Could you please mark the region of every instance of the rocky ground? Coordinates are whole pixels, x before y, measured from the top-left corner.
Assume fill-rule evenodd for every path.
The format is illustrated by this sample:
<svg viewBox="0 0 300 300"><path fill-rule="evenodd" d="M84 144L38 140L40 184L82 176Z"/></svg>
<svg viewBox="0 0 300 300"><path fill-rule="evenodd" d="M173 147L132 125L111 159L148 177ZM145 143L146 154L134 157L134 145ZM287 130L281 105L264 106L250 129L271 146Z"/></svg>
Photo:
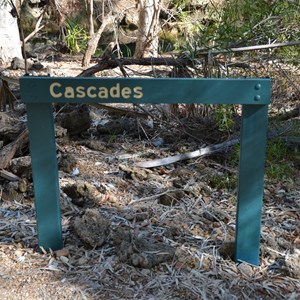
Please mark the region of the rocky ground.
<svg viewBox="0 0 300 300"><path fill-rule="evenodd" d="M83 107L56 107L56 131L64 246L62 250L48 253L37 247L37 236L29 151L27 141L20 148L5 170L18 177L0 178L0 287L1 299L228 299L299 299L300 251L299 224L300 190L299 165L295 164L292 176L277 181L266 176L262 225L260 267L255 267L244 263L236 264L233 260L233 244L235 235L236 185L237 166L233 159L234 149L230 148L210 156L197 158L148 169L135 167L138 162L171 156L196 150L206 145L221 143L231 138L227 133L218 131L202 114L200 109L194 117L184 118L184 111L180 117L168 117L162 107L144 106L142 111L138 107L115 105L116 111L93 107ZM2 147L14 140L26 125L26 110L24 105L17 100L14 111L0 112L0 134ZM299 126L299 117L286 121L285 126ZM65 65L55 68L59 76L70 67ZM297 106L299 100L290 103L291 109ZM121 110L131 111L125 116ZM74 75L81 70L73 68ZM145 119L142 114L150 116Z"/></svg>

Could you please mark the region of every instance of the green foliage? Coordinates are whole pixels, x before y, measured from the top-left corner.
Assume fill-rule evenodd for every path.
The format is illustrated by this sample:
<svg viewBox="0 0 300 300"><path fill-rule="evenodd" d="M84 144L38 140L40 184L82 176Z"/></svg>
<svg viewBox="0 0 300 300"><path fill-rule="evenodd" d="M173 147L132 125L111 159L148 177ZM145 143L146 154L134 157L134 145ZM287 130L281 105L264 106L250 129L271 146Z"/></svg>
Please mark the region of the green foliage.
<svg viewBox="0 0 300 300"><path fill-rule="evenodd" d="M294 168L300 168L300 160L299 155L296 148L290 149L284 142L280 141L269 141L267 145L266 154L266 164L265 173L267 178L275 180L283 180L288 179L293 177ZM235 145L232 149L229 161L230 165L234 166L238 166L240 155L240 145Z"/></svg>
<svg viewBox="0 0 300 300"><path fill-rule="evenodd" d="M132 57L134 53L134 51L132 51L131 47L130 47L126 44L122 45L124 46L125 57Z"/></svg>
<svg viewBox="0 0 300 300"><path fill-rule="evenodd" d="M87 45L89 38L88 32L80 25L80 20L77 18L73 19L69 19L66 23L66 34L65 41L66 45L72 54L77 54L82 53L85 49Z"/></svg>
<svg viewBox="0 0 300 300"><path fill-rule="evenodd" d="M295 41L300 39L300 28L299 24L300 16L300 5L299 1L283 0L278 1L270 0L232 0L224 1L223 5L217 7L211 2L207 5L202 13L197 11L197 7L190 5L192 2L188 0L173 0L174 6L177 11L176 17L184 24L183 38L178 37L176 47L185 51L194 48L194 50L206 48L217 48L221 49L233 47L265 44L279 42ZM296 47L280 48L272 51L281 55L288 55L289 58L300 56L300 47Z"/></svg>
<svg viewBox="0 0 300 300"><path fill-rule="evenodd" d="M281 180L291 178L293 175L293 167L292 162L293 156L291 150L283 142L279 141L273 141L268 143L267 147L266 158L267 163L266 166L266 174L268 178L277 180Z"/></svg>
<svg viewBox="0 0 300 300"><path fill-rule="evenodd" d="M299 6L297 7L296 1L283 0L279 1L243 0L230 0L225 2L225 4L222 10L221 23L217 30L215 38L222 47L231 46L247 45L266 44L274 42L285 42L291 40L298 40L300 35L299 26L300 13Z"/></svg>
<svg viewBox="0 0 300 300"><path fill-rule="evenodd" d="M215 110L215 120L219 130L222 131L227 132L227 133L231 132L235 124L235 122L233 119L234 111L234 107L235 106L231 105L221 104L223 105L218 105Z"/></svg>
<svg viewBox="0 0 300 300"><path fill-rule="evenodd" d="M218 175L214 175L208 178L208 182L209 184L212 188L223 189L227 189L231 190L237 187L237 176L234 174L228 172L228 173Z"/></svg>
<svg viewBox="0 0 300 300"><path fill-rule="evenodd" d="M238 166L240 157L240 146L241 145L237 144L233 146L231 150L231 153L229 161L230 165L234 166Z"/></svg>

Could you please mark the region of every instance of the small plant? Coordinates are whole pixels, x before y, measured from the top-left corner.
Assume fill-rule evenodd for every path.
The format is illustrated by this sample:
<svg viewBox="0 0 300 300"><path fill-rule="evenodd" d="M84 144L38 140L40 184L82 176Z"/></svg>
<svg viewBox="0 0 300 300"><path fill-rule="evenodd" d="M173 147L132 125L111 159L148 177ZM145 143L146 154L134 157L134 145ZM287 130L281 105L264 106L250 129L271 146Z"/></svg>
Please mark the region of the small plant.
<svg viewBox="0 0 300 300"><path fill-rule="evenodd" d="M234 127L235 123L235 122L233 119L234 112L234 108L233 105L229 105L223 104L222 105L218 105L215 110L215 118L216 124L218 127L220 131L227 132L231 132Z"/></svg>
<svg viewBox="0 0 300 300"><path fill-rule="evenodd" d="M234 167L238 166L240 158L240 146L241 145L237 144L233 146L231 150L231 153L229 161L230 165L234 166Z"/></svg>
<svg viewBox="0 0 300 300"><path fill-rule="evenodd" d="M67 21L66 24L66 34L65 41L66 45L70 51L71 54L77 54L82 53L85 49L87 45L89 38L88 32L83 28L80 26L80 22L77 18L72 20L72 19Z"/></svg>
<svg viewBox="0 0 300 300"><path fill-rule="evenodd" d="M293 176L293 168L290 161L291 155L291 150L281 141L273 141L268 143L266 155L266 173L267 177L272 179L279 180L290 178ZM289 160L286 159L289 158Z"/></svg>
<svg viewBox="0 0 300 300"><path fill-rule="evenodd" d="M115 132L111 132L109 139L107 143L108 144L110 145L115 143L117 139L117 134L116 136Z"/></svg>
<svg viewBox="0 0 300 300"><path fill-rule="evenodd" d="M237 176L234 174L229 172L220 176L222 175L214 175L208 178L208 182L209 184L212 188L223 189L227 189L231 190L237 187Z"/></svg>

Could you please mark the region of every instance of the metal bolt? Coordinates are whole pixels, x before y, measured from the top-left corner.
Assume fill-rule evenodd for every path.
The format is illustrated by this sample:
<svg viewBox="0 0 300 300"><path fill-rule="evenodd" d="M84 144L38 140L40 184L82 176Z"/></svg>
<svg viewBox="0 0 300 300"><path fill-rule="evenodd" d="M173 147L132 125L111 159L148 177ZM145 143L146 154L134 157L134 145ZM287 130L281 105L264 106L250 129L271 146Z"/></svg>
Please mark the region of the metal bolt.
<svg viewBox="0 0 300 300"><path fill-rule="evenodd" d="M261 96L260 95L256 95L254 98L255 101L259 101L261 98Z"/></svg>
<svg viewBox="0 0 300 300"><path fill-rule="evenodd" d="M261 88L261 84L256 84L255 86L255 90L260 90Z"/></svg>

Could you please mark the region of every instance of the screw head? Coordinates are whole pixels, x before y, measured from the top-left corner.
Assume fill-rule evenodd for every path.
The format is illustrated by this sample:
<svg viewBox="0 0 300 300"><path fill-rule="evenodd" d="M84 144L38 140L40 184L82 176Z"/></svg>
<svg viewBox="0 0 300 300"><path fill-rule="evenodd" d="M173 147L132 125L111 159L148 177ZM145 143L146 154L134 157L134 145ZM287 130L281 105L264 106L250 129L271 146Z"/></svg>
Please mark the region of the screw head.
<svg viewBox="0 0 300 300"><path fill-rule="evenodd" d="M256 84L255 86L255 90L260 90L261 88L261 84Z"/></svg>
<svg viewBox="0 0 300 300"><path fill-rule="evenodd" d="M254 98L255 101L259 101L261 98L261 96L260 95L256 95Z"/></svg>

